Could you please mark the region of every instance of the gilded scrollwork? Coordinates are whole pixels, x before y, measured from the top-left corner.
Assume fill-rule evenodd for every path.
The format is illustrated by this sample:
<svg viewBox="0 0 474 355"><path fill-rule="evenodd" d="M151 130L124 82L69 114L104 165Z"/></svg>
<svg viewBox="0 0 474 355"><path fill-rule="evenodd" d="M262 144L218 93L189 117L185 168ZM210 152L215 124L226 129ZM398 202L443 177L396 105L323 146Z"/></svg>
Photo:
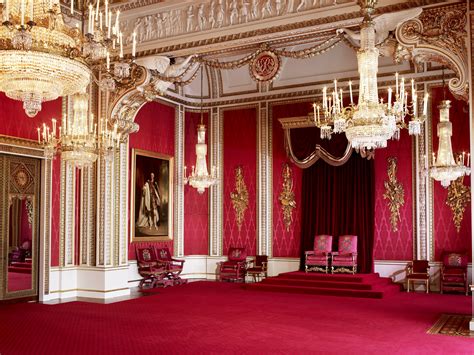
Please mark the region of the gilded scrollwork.
<svg viewBox="0 0 474 355"><path fill-rule="evenodd" d="M467 35L466 27L467 19L465 5L456 5L454 6L433 8L424 10L418 18L406 22L397 29L396 34L398 42L410 52L415 64L432 61L440 63L447 66L456 73L456 77L449 80L449 89L456 97L467 100L468 96L468 78L467 49L466 45Z"/></svg>
<svg viewBox="0 0 474 355"><path fill-rule="evenodd" d="M405 204L404 193L404 189L402 184L398 180L396 175L397 173L397 158L391 157L387 159L388 161L388 166L387 170L388 180L384 181L385 193L384 191L383 198L388 200L388 205L390 212L390 222L393 232L398 232L398 223L400 220L400 208Z"/></svg>
<svg viewBox="0 0 474 355"><path fill-rule="evenodd" d="M453 221L457 232L460 232L462 222L467 205L471 202L470 191L470 187L463 184L463 177L462 177L452 182L448 188L448 193L446 203L450 208L453 214Z"/></svg>
<svg viewBox="0 0 474 355"><path fill-rule="evenodd" d="M293 211L296 207L295 194L293 188L293 175L292 170L289 164L284 164L282 172L282 189L280 193L278 198L282 207L283 219L287 233L290 229L291 225L293 221Z"/></svg>
<svg viewBox="0 0 474 355"><path fill-rule="evenodd" d="M245 211L247 210L249 202L249 196L247 186L246 186L243 174L243 170L241 166L240 166L235 169L235 191L231 192L231 195L230 195L233 207L235 212L237 225L240 232L240 230L244 219Z"/></svg>

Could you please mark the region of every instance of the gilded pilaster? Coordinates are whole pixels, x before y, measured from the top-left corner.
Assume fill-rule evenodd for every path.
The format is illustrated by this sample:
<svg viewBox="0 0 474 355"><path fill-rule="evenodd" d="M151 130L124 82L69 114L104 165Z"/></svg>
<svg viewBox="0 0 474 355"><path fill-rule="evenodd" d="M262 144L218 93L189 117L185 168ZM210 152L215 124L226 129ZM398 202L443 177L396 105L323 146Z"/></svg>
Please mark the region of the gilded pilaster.
<svg viewBox="0 0 474 355"><path fill-rule="evenodd" d="M224 181L223 176L223 116L220 112L219 108L214 107L211 112L209 128L210 126L210 166L218 166L220 170L218 171L219 183L211 187L209 196L210 200L210 237L209 256L221 256L223 247L223 185Z"/></svg>
<svg viewBox="0 0 474 355"><path fill-rule="evenodd" d="M259 104L259 109L257 127L257 163L258 161L257 175L258 187L257 192L258 196L257 213L258 228L257 245L257 254L272 256L272 126L270 121L268 112L269 108L267 102L263 102Z"/></svg>
<svg viewBox="0 0 474 355"><path fill-rule="evenodd" d="M184 256L184 184L183 180L184 152L184 132L185 112L183 104L176 107L175 122L175 171L176 181L174 185L175 202L174 225L175 230L174 237L174 255L180 257Z"/></svg>
<svg viewBox="0 0 474 355"><path fill-rule="evenodd" d="M75 168L68 163L62 161L61 164L60 211L60 266L65 267L74 266L75 240L75 191L76 187L75 176Z"/></svg>

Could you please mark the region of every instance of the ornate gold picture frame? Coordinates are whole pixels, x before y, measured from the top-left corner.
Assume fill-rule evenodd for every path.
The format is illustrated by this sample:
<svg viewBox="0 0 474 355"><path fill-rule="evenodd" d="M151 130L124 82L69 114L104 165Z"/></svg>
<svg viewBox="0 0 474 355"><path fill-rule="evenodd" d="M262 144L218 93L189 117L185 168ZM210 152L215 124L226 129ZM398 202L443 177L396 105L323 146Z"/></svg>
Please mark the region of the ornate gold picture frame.
<svg viewBox="0 0 474 355"><path fill-rule="evenodd" d="M152 241L165 241L173 239L173 184L174 160L171 156L143 150L133 149L132 154L131 205L131 238L132 242Z"/></svg>

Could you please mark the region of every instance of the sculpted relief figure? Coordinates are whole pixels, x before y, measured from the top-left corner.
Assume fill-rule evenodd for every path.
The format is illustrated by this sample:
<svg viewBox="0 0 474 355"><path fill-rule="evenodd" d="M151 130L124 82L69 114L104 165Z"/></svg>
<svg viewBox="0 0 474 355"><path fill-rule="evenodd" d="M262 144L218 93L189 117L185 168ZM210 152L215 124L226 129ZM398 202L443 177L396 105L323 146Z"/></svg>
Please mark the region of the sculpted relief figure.
<svg viewBox="0 0 474 355"><path fill-rule="evenodd" d="M206 4L202 3L199 5L198 12L198 22L199 28L201 31L205 29L206 27L207 21L205 13L205 5Z"/></svg>
<svg viewBox="0 0 474 355"><path fill-rule="evenodd" d="M287 13L292 13L294 10L294 0L288 0L286 9Z"/></svg>
<svg viewBox="0 0 474 355"><path fill-rule="evenodd" d="M163 29L163 25L162 18L160 13L158 13L155 18L155 22L157 37L159 38L164 36Z"/></svg>
<svg viewBox="0 0 474 355"><path fill-rule="evenodd" d="M217 28L221 28L224 24L225 18L225 10L223 2L223 0L219 0L218 3L217 15L216 20L216 26Z"/></svg>
<svg viewBox="0 0 474 355"><path fill-rule="evenodd" d="M282 8L283 2L282 0L275 0L275 6L276 16L281 15Z"/></svg>
<svg viewBox="0 0 474 355"><path fill-rule="evenodd" d="M239 22L239 14L237 0L232 0L230 4L230 25L238 24Z"/></svg>
<svg viewBox="0 0 474 355"><path fill-rule="evenodd" d="M241 22L243 23L247 23L249 20L249 2L246 0L242 0L241 6L240 9Z"/></svg>
<svg viewBox="0 0 474 355"><path fill-rule="evenodd" d="M259 17L259 10L258 12L259 6L259 0L251 0L251 16L252 20L257 20Z"/></svg>
<svg viewBox="0 0 474 355"><path fill-rule="evenodd" d="M188 7L187 14L187 23L186 30L187 32L191 32L194 31L194 9L193 5L191 5Z"/></svg>
<svg viewBox="0 0 474 355"><path fill-rule="evenodd" d="M300 1L297 7L296 12L299 12L305 10L307 3L306 5L306 0L300 0Z"/></svg>
<svg viewBox="0 0 474 355"><path fill-rule="evenodd" d="M208 18L209 20L209 27L212 28L210 29L215 28L216 22L215 14L216 10L216 1L214 0L212 0L209 7L209 14Z"/></svg>
<svg viewBox="0 0 474 355"><path fill-rule="evenodd" d="M268 14L268 17L271 17L272 15L272 0L266 0L264 5L262 9L262 14L261 18L264 19Z"/></svg>

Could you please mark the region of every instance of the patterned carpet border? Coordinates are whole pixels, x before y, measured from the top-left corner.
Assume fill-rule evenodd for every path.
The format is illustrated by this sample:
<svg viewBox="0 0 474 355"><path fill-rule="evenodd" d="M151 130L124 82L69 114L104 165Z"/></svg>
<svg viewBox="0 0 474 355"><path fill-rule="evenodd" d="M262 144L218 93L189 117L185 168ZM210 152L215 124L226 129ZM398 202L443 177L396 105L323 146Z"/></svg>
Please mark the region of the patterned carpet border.
<svg viewBox="0 0 474 355"><path fill-rule="evenodd" d="M461 336L474 338L474 332L470 332L469 328L469 324L472 318L472 315L450 314L442 314L438 321L426 332L429 334L443 335L452 336Z"/></svg>

